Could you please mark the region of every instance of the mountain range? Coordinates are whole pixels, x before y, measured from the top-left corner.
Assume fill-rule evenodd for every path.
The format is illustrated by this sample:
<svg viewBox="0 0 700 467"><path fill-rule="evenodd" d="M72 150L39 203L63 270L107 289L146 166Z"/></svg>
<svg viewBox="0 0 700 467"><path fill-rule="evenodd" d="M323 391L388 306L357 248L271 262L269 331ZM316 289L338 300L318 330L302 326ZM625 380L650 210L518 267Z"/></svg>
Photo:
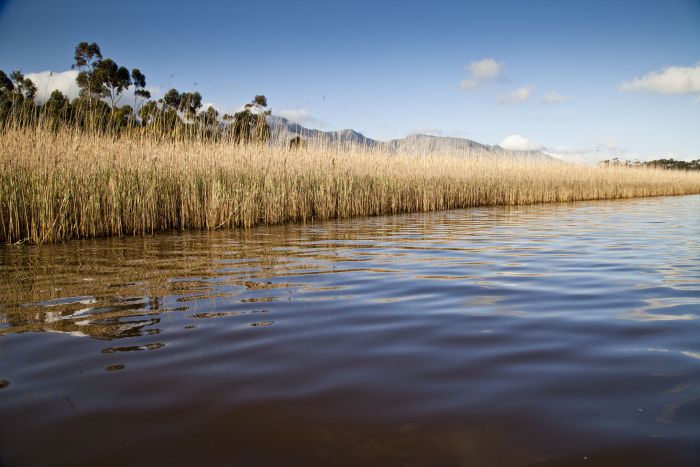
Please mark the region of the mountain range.
<svg viewBox="0 0 700 467"><path fill-rule="evenodd" d="M308 141L317 141L328 144L337 143L353 144L395 152L409 152L427 154L439 153L460 154L467 156L525 157L536 159L554 159L541 151L519 151L506 149L498 145L488 145L464 138L437 136L422 134L412 134L402 138L385 141L371 139L356 131L351 129L336 131L325 131L307 128L280 116L272 115L268 119L274 139L279 142L285 143L297 136Z"/></svg>

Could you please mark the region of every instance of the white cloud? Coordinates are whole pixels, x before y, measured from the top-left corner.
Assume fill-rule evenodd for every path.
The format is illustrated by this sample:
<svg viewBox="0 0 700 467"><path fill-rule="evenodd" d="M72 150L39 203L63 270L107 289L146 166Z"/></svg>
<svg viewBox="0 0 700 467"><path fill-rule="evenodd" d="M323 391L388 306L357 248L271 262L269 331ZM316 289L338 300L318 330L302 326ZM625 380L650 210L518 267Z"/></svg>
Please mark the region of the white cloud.
<svg viewBox="0 0 700 467"><path fill-rule="evenodd" d="M326 125L324 121L315 117L311 116L307 110L303 109L284 109L276 112L276 114L292 122L300 124L300 125L309 126L320 128L324 128Z"/></svg>
<svg viewBox="0 0 700 467"><path fill-rule="evenodd" d="M71 100L79 96L79 88L75 81L78 74L74 69L62 72L56 72L46 71L35 73L26 73L25 77L31 79L37 88L36 100L41 104L46 101L54 90L59 90Z"/></svg>
<svg viewBox="0 0 700 467"><path fill-rule="evenodd" d="M598 162L620 156L623 151L602 150L599 148L579 148L559 147L543 148L544 153L553 157L570 162L589 164Z"/></svg>
<svg viewBox="0 0 700 467"><path fill-rule="evenodd" d="M522 151L535 151L544 149L544 146L536 143L519 134L514 134L506 136L500 144L500 146L504 148L509 150Z"/></svg>
<svg viewBox="0 0 700 467"><path fill-rule="evenodd" d="M66 70L68 71L58 72L46 71L34 73L28 73L24 76L30 79L37 86L36 102L41 103L46 101L54 90L59 90L71 100L77 98L79 94L79 88L75 80L78 74L77 70ZM118 105L126 105L135 106L136 100L134 93L136 87L132 86L124 91L119 101ZM162 91L157 87L147 87L153 98ZM138 102L142 103L142 99Z"/></svg>
<svg viewBox="0 0 700 467"><path fill-rule="evenodd" d="M215 103L211 102L206 102L201 106L200 111L203 112L207 110L210 107L214 108L217 112L222 113L224 112L223 107Z"/></svg>
<svg viewBox="0 0 700 467"><path fill-rule="evenodd" d="M557 104L562 103L569 100L569 98L555 91L553 91L548 93L543 96L542 103L546 105L553 105Z"/></svg>
<svg viewBox="0 0 700 467"><path fill-rule="evenodd" d="M624 82L619 86L619 90L625 92L636 92L640 91L647 92L665 94L700 94L700 62L693 67L671 66L665 68L659 71L653 71L644 75L643 77Z"/></svg>
<svg viewBox="0 0 700 467"><path fill-rule="evenodd" d="M219 121L223 121L223 115L228 112L224 111L223 107L215 103L211 102L205 102L200 108L198 113L201 114L207 112L210 107L214 109L218 114L217 120Z"/></svg>
<svg viewBox="0 0 700 467"><path fill-rule="evenodd" d="M491 81L499 78L504 64L495 61L494 59L489 58L478 61L469 63L469 68L472 77L476 80Z"/></svg>
<svg viewBox="0 0 700 467"><path fill-rule="evenodd" d="M475 89L481 85L487 83L500 79L503 67L503 63L498 62L490 57L482 60L472 62L465 66L469 73L470 78L462 80L460 83L460 87L465 90L471 90Z"/></svg>
<svg viewBox="0 0 700 467"><path fill-rule="evenodd" d="M581 148L555 147L546 146L533 141L519 134L514 134L506 137L499 145L506 149L518 151L541 151L553 157L570 162L583 163L595 163L602 160L618 157L626 153L626 148L618 145L614 139L609 138L595 145Z"/></svg>
<svg viewBox="0 0 700 467"><path fill-rule="evenodd" d="M528 100L533 90L533 86L525 86L515 90L511 93L506 95L502 95L498 96L497 101L500 104L512 105L520 103Z"/></svg>

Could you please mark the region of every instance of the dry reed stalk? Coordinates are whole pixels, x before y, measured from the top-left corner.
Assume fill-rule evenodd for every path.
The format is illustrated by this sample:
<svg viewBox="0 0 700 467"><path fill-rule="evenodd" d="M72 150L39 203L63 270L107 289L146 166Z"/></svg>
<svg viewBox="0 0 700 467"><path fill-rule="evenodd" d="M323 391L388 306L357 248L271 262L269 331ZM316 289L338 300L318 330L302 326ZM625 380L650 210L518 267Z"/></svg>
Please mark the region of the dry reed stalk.
<svg viewBox="0 0 700 467"><path fill-rule="evenodd" d="M347 145L311 144L294 152L283 146L240 146L224 140L157 138L137 130L118 137L69 129L50 130L47 125L9 126L0 131L0 242L50 243L75 238L117 235L142 235L173 229L213 229L421 211L428 211L489 205L508 205L700 193L700 173L621 167L595 167L540 160L495 158L477 154L469 157L447 152L439 156L419 153L398 154Z"/></svg>

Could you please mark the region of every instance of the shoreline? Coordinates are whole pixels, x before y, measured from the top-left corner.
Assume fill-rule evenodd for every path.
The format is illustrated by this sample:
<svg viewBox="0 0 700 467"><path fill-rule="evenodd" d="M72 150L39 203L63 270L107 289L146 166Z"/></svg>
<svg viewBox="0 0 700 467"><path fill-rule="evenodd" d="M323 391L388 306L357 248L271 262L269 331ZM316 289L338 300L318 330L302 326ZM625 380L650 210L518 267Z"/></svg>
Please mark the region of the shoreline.
<svg viewBox="0 0 700 467"><path fill-rule="evenodd" d="M0 146L0 238L2 244L27 243L34 244L55 243L76 238L149 235L158 232L246 227L491 206L514 206L548 203L626 199L659 196L700 194L700 172L610 166L596 167L521 158L472 157L446 151L444 155L410 153L396 155L347 145L314 145L294 150L281 146L235 145L228 141L159 141L142 134L118 138L69 130L53 132L40 128L3 130Z"/></svg>

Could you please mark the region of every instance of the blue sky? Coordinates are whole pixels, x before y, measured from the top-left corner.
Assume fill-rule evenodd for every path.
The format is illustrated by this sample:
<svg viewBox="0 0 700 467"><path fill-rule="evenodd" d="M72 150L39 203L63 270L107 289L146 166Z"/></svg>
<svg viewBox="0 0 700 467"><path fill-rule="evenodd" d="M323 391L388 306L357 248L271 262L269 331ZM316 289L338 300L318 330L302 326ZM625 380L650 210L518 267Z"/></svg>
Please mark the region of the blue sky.
<svg viewBox="0 0 700 467"><path fill-rule="evenodd" d="M265 94L272 110L309 126L330 129L353 128L376 139L388 139L416 132L466 137L483 143L542 148L571 159L594 161L611 155L644 159L672 155L684 159L700 157L700 0L617 1L520 0L479 2L419 1L285 1L245 2L123 1L116 3L68 0L60 1L3 1L0 10L0 69L35 73L50 70L56 73L48 83L45 75L34 75L42 90L62 86L59 73L70 69L74 46L81 41L97 41L105 55L125 66L141 68L155 94L171 88L199 91L207 102L229 112L259 93Z"/></svg>

